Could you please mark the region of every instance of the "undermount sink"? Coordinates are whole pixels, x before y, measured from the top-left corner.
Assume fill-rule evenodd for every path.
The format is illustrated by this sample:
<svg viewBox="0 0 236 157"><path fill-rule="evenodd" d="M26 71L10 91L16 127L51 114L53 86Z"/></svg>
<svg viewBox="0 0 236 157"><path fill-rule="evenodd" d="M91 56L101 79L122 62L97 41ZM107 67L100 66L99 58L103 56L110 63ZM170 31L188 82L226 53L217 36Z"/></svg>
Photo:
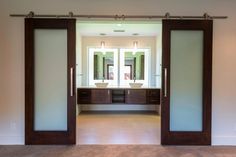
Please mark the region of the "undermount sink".
<svg viewBox="0 0 236 157"><path fill-rule="evenodd" d="M100 88L104 88L108 86L108 83L102 82L98 82L100 83L95 83L96 87Z"/></svg>
<svg viewBox="0 0 236 157"><path fill-rule="evenodd" d="M143 83L129 83L130 87L133 88L138 88L142 87Z"/></svg>

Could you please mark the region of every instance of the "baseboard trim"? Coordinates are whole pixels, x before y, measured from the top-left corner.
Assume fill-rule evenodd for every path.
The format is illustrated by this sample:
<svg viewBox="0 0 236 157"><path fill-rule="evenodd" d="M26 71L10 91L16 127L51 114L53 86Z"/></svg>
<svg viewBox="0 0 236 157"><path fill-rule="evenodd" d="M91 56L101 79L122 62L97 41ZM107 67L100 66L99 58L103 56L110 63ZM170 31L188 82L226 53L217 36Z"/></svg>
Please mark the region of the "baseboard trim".
<svg viewBox="0 0 236 157"><path fill-rule="evenodd" d="M213 136L212 139L212 145L215 146L236 146L236 136ZM22 145L26 144L24 142L24 136L0 136L0 145Z"/></svg>
<svg viewBox="0 0 236 157"><path fill-rule="evenodd" d="M213 136L212 139L212 145L223 146L236 146L236 136Z"/></svg>
<svg viewBox="0 0 236 157"><path fill-rule="evenodd" d="M0 145L24 145L24 136L0 136Z"/></svg>

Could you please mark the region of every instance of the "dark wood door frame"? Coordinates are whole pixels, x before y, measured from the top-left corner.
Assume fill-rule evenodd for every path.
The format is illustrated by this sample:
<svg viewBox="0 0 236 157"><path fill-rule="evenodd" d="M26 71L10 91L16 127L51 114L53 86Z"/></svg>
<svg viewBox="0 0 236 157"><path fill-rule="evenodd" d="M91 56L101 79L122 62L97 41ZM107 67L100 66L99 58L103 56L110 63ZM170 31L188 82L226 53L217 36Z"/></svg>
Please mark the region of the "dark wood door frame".
<svg viewBox="0 0 236 157"><path fill-rule="evenodd" d="M70 69L72 66L75 74L75 41L75 19L40 19L26 18L25 21L25 144L76 144L76 112L75 75L73 75L73 91L74 95L70 97L70 88L67 88L68 92L67 97L67 131L35 131L34 128L34 68L34 29L67 29L67 46L68 44L67 53L67 76L70 77ZM67 82L67 87L70 87L70 78Z"/></svg>
<svg viewBox="0 0 236 157"><path fill-rule="evenodd" d="M163 48L162 67L162 80L164 80L164 72L164 68L167 68L167 91L170 91L170 50L171 30L203 30L204 34L204 38L203 45L204 45L203 54L203 101L202 99L203 105L203 120L202 122L203 126L203 130L199 132L179 131L170 131L170 92L167 93L167 97L164 97L164 90L162 90L161 95L161 144L166 145L211 145L211 110L212 76L212 34L213 20L163 20L163 39L162 44L163 42L162 50ZM166 88L163 81L162 85L162 89Z"/></svg>

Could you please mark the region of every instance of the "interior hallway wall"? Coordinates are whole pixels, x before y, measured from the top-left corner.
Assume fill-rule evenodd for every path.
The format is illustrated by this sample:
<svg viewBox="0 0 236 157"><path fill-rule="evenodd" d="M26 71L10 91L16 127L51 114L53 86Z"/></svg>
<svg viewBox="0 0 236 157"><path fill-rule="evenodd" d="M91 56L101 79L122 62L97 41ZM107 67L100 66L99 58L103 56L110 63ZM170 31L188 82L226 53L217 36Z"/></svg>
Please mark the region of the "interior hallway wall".
<svg viewBox="0 0 236 157"><path fill-rule="evenodd" d="M105 37L89 36L83 36L82 39L82 72L83 74L82 79L82 83L80 83L84 86L88 85L88 80L89 74L87 68L88 70L88 48L95 47L100 47L101 43L101 41L105 41L106 47L107 48L133 48L133 43L134 41L138 41L138 48L149 48L151 49L151 53L149 56L151 62L149 70L149 74L150 86L156 86L156 78L154 77L156 70L157 65L156 64L156 38L155 36L151 37L144 36L134 37L130 36L124 37L115 37L109 36Z"/></svg>
<svg viewBox="0 0 236 157"><path fill-rule="evenodd" d="M135 15L164 15L167 11L174 15L201 15L206 12L212 15L227 15L229 18L225 20L214 20L213 57L213 88L212 93L213 97L212 108L213 113L212 128L212 138L213 144L236 145L236 82L236 26L236 16L235 11L236 1L232 0L180 0L176 1L170 0L101 0L42 0L38 1L34 0L1 0L0 3L0 88L0 144L24 144L24 20L21 18L13 18L9 17L9 13L27 13L32 10L36 13L45 14L67 14L70 10L77 14L107 14L120 15L124 14Z"/></svg>

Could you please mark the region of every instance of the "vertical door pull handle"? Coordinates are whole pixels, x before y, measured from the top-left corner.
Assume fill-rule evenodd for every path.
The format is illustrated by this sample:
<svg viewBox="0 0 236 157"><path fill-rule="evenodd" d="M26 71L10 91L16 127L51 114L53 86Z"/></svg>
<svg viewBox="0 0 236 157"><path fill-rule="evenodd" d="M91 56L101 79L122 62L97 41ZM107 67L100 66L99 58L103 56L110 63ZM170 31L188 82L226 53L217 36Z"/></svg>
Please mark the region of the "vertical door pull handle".
<svg viewBox="0 0 236 157"><path fill-rule="evenodd" d="M164 68L164 97L167 97L167 68Z"/></svg>
<svg viewBox="0 0 236 157"><path fill-rule="evenodd" d="M74 74L74 69L72 66L70 69L70 96L73 96L74 94L74 89L73 91L74 87L73 88L74 85L74 76L73 78Z"/></svg>

